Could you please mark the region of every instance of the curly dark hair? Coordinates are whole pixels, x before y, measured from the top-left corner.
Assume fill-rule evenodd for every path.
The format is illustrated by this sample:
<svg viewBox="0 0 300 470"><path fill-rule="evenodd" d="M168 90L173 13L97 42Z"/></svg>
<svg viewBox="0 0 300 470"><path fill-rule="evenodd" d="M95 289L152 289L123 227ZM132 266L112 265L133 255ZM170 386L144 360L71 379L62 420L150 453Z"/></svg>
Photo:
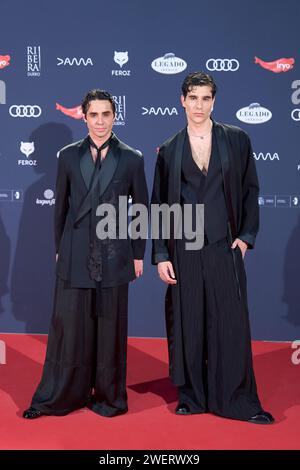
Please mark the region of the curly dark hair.
<svg viewBox="0 0 300 470"><path fill-rule="evenodd" d="M213 99L215 97L217 89L217 87L212 76L203 72L199 71L197 72L193 72L186 76L183 82L181 87L184 98L186 98L187 94L193 87L198 86L207 86L211 87L212 95Z"/></svg>
<svg viewBox="0 0 300 470"><path fill-rule="evenodd" d="M88 111L90 104L91 101L96 100L106 100L110 102L112 107L113 114L117 113L116 112L116 105L114 100L111 94L108 92L104 90L98 89L94 89L89 91L83 99L81 103L82 111L84 115L86 115Z"/></svg>

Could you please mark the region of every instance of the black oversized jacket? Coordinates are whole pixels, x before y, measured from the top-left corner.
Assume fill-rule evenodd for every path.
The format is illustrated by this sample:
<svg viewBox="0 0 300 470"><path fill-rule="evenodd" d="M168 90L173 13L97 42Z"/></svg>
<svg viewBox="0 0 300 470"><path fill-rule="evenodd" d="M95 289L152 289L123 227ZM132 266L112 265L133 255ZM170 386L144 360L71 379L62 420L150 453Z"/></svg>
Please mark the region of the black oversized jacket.
<svg viewBox="0 0 300 470"><path fill-rule="evenodd" d="M132 202L148 205L148 196L144 170L143 156L113 136L106 158L103 160L99 174L92 188L88 189L88 183L85 172L84 161L89 151L89 142L87 137L60 150L56 186L55 219L55 236L56 250L58 254L57 269L57 275L61 278L69 281L72 287L83 288L95 287L95 281L91 279L88 267L92 238L97 235L90 233L91 223L92 199L93 191L98 191L99 203L110 203L116 208L117 222L119 215L119 196L132 196ZM143 259L145 248L145 240L141 239L133 240L129 238L121 240L117 238L102 241L102 287L108 287L120 285L133 280L135 275L133 259Z"/></svg>

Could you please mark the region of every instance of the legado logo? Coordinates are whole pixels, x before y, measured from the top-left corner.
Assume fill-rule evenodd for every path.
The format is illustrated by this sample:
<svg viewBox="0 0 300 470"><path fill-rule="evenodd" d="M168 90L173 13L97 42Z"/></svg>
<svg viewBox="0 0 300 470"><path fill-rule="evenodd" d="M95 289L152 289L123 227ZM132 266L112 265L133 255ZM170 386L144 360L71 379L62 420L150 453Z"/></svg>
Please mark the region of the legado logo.
<svg viewBox="0 0 300 470"><path fill-rule="evenodd" d="M171 116L172 115L178 115L178 112L176 108L175 107L171 108L165 107L166 108L158 107L159 108L149 107L151 108L142 107L142 115L156 115L154 116L160 115L164 116L167 115Z"/></svg>
<svg viewBox="0 0 300 470"><path fill-rule="evenodd" d="M295 62L295 58L283 58L270 62L266 62L257 57L255 57L255 64L258 64L263 68L267 70L271 71L275 73L287 72L293 68Z"/></svg>
<svg viewBox="0 0 300 470"><path fill-rule="evenodd" d="M259 103L253 103L246 107L245 107L237 111L236 116L240 121L250 124L259 124L264 123L268 121L272 118L272 113L267 108L261 107Z"/></svg>
<svg viewBox="0 0 300 470"><path fill-rule="evenodd" d="M89 66L87 65L93 66L93 63L91 58L83 59L85 58L78 58L80 59L75 58L75 57L71 59L67 57L68 58L57 58L57 66L62 66L60 65L67 66L65 65L71 66L75 65L78 66L84 65L82 66Z"/></svg>
<svg viewBox="0 0 300 470"><path fill-rule="evenodd" d="M166 74L174 74L179 73L183 71L187 68L187 64L184 60L177 57L176 57L174 53L168 53L161 57L160 57L152 61L151 65L152 69L159 73Z"/></svg>

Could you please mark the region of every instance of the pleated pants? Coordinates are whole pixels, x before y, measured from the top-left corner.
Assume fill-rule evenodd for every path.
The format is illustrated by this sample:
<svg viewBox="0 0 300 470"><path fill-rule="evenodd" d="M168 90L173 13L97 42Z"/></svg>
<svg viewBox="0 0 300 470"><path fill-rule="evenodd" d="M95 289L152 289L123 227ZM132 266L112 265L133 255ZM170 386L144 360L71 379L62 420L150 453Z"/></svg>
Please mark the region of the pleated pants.
<svg viewBox="0 0 300 470"><path fill-rule="evenodd" d="M247 298L246 276L241 251L237 246L234 254L235 262L227 238L197 251L186 251L184 240L177 240L178 268L178 279L180 291L180 306L184 355L184 366L185 384L178 388L179 402L188 404L193 413L211 412L224 417L246 420L262 410L257 392L252 360L251 342Z"/></svg>
<svg viewBox="0 0 300 470"><path fill-rule="evenodd" d="M101 289L101 306L100 311L96 313L96 289L80 289L70 288L67 281L57 278L55 289L54 308L49 334L46 356L41 381L33 397L31 406L49 415L63 415L80 408L87 406L97 413L103 416L113 416L127 412L126 374L128 287L128 285Z"/></svg>

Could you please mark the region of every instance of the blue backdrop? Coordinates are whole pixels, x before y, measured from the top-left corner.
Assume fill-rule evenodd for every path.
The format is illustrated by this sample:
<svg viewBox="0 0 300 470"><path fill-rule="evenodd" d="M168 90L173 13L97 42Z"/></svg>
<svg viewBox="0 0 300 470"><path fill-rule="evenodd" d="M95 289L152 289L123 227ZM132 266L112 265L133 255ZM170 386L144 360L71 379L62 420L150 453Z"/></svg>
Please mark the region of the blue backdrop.
<svg viewBox="0 0 300 470"><path fill-rule="evenodd" d="M86 135L86 129L76 109L87 90L96 87L107 89L116 97L118 120L114 130L121 139L144 153L149 188L151 190L157 146L185 125L185 118L179 101L181 82L187 73L197 70L211 71L219 87L214 112L214 119L241 126L251 136L261 187L261 227L255 251L247 254L249 298L252 333L255 339L292 340L300 337L299 286L300 195L299 178L300 174L299 139L300 112L299 33L300 3L296 0L208 1L190 0L141 1L137 0L35 1L1 0L0 57L0 253L0 332L47 332L51 313L54 278L53 213L54 205L54 188L58 149ZM131 286L129 334L135 336L164 336L164 287L157 278L155 268L150 266L150 242L148 245L144 276Z"/></svg>

